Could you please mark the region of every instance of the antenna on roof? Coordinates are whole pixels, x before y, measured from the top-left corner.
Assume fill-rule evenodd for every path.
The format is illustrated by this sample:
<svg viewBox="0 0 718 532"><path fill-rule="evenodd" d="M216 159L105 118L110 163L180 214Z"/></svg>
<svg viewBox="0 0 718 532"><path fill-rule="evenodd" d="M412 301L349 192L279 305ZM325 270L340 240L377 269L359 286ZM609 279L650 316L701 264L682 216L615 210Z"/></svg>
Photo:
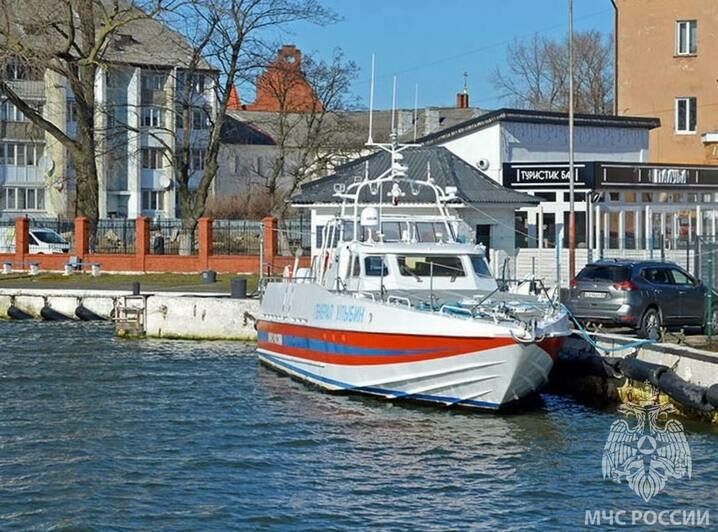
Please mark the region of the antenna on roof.
<svg viewBox="0 0 718 532"><path fill-rule="evenodd" d="M396 90L397 80L396 75L393 78L393 88L392 101L391 124L391 134L395 134L395 121L396 99Z"/></svg>
<svg viewBox="0 0 718 532"><path fill-rule="evenodd" d="M415 142L417 138L417 133L418 111L418 82L415 86L415 100L414 105L413 128L413 141Z"/></svg>
<svg viewBox="0 0 718 532"><path fill-rule="evenodd" d="M373 52L371 62L371 79L370 92L369 125L369 133L368 137L367 144L373 144L373 140L372 136L373 130L373 116L374 94L374 86L375 64L375 55Z"/></svg>

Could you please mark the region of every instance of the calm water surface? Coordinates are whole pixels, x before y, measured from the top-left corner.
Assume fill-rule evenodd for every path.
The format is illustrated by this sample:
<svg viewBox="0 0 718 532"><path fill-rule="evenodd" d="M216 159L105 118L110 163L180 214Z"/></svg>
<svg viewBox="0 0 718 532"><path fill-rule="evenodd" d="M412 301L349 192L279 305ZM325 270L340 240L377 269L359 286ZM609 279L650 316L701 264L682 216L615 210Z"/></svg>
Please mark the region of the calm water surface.
<svg viewBox="0 0 718 532"><path fill-rule="evenodd" d="M226 529L285 528L289 529L420 528L561 529L583 527L585 510L680 509L711 510L711 524L718 522L718 430L699 424L686 424L693 460L693 480L674 481L647 505L627 488L601 479L601 453L616 411L594 409L567 398L545 394L529 412L503 417L416 406L393 405L370 399L322 394L259 366L251 344L237 343L115 340L108 325L0 322L0 528L107 529Z"/></svg>

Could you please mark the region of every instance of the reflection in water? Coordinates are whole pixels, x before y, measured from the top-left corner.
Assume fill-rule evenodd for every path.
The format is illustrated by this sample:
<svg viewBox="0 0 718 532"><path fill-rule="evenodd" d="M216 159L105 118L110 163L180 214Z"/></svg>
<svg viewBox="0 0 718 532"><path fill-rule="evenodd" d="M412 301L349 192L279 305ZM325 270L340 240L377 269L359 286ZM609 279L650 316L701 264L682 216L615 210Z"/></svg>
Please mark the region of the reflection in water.
<svg viewBox="0 0 718 532"><path fill-rule="evenodd" d="M585 509L642 506L629 489L601 479L601 453L616 412L595 410L551 394L519 414L503 416L324 393L259 366L251 344L220 342L128 341L113 339L110 327L93 324L0 323L0 521L19 527L126 527L143 528L180 527L185 529L278 527L331 528L427 528L520 527L555 528L582 526ZM718 468L712 459L718 446L718 433L701 425L686 424L694 459L694 479L675 483L650 503L652 509L706 506L718 476Z"/></svg>

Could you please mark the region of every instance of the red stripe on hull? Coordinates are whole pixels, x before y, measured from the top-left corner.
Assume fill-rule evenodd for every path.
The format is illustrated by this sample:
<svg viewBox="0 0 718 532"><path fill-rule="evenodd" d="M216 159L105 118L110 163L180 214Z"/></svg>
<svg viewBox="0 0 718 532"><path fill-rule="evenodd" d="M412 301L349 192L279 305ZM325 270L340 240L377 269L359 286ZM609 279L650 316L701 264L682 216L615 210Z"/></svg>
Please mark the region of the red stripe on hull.
<svg viewBox="0 0 718 532"><path fill-rule="evenodd" d="M442 336L430 336L384 333L376 333L334 330L288 324L258 321L257 330L261 332L307 338L356 348L398 350L416 350L421 352L397 355L357 355L337 354L259 341L258 346L269 351L314 361L342 365L379 365L422 361L448 357L514 345L515 341L508 337L490 338L469 338Z"/></svg>

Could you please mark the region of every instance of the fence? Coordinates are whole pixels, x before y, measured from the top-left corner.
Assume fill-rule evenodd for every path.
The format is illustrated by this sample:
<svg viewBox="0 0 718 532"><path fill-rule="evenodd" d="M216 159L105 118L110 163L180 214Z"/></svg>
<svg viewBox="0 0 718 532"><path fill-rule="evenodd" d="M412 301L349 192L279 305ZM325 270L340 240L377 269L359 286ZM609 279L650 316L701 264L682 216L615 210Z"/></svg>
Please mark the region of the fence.
<svg viewBox="0 0 718 532"><path fill-rule="evenodd" d="M283 225L280 229L285 235L289 248L287 252L292 255L296 249L301 248L306 251L311 250L311 221L309 217L301 217L297 218L284 220Z"/></svg>
<svg viewBox="0 0 718 532"><path fill-rule="evenodd" d="M226 220L213 220L213 252L218 255L251 255L260 253L262 233L262 221Z"/></svg>
<svg viewBox="0 0 718 532"><path fill-rule="evenodd" d="M14 221L8 220L0 220L0 253L14 253L15 249L15 225Z"/></svg>
<svg viewBox="0 0 718 532"><path fill-rule="evenodd" d="M90 250L96 253L111 254L134 254L136 247L136 227L135 220L131 219L103 219L99 220L96 228L94 240L90 241Z"/></svg>
<svg viewBox="0 0 718 532"><path fill-rule="evenodd" d="M150 253L158 255L196 255L198 252L198 242L195 228L183 230L181 220L156 220L151 223L151 238Z"/></svg>

